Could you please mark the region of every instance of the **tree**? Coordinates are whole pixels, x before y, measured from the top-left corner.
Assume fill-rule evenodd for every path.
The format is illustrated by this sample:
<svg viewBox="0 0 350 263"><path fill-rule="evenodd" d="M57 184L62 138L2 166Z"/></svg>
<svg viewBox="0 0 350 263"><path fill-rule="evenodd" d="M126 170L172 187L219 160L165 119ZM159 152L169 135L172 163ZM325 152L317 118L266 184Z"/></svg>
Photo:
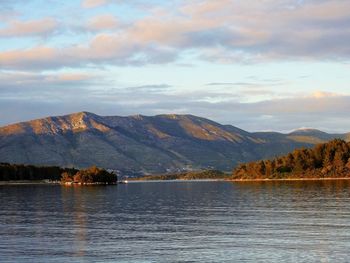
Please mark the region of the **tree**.
<svg viewBox="0 0 350 263"><path fill-rule="evenodd" d="M65 183L66 182L73 182L73 176L67 172L66 172L62 173L62 175L61 182Z"/></svg>
<svg viewBox="0 0 350 263"><path fill-rule="evenodd" d="M299 149L284 156L278 157L271 161L269 160L264 160L239 165L233 172L234 178L270 178L272 175L274 178L293 177L305 176L314 177L331 177L335 176L340 177L349 176L350 170L350 142L348 143L340 139L336 139L327 143L318 145L311 149Z"/></svg>
<svg viewBox="0 0 350 263"><path fill-rule="evenodd" d="M91 184L96 183L98 184L102 183L109 184L113 184L117 182L117 177L114 173L110 173L104 169L97 168L96 166L92 166L92 167L78 171L73 177L73 181L76 183L87 184ZM62 174L62 178L67 175Z"/></svg>

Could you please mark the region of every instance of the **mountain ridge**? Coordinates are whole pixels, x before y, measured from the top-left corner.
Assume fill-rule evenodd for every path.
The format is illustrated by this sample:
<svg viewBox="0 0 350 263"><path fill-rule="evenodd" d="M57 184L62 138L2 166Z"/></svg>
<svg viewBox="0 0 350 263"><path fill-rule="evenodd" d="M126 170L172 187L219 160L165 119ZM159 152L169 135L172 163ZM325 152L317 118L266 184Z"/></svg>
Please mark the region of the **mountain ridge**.
<svg viewBox="0 0 350 263"><path fill-rule="evenodd" d="M316 144L336 138L349 139L349 134L339 134L335 135L313 130L306 133L294 132L287 134L271 132L259 132L251 133L231 125L224 125L208 119L188 114L184 115L176 114L162 114L154 116L135 115L127 116L100 116L90 112L84 111L61 116L54 116L22 122L0 127L0 162L5 162L29 164L54 165L83 168L93 165L115 170L130 174L142 174L172 172L179 172L185 170L208 169L218 169L228 171L235 167L238 163L273 157L301 147L311 147Z"/></svg>

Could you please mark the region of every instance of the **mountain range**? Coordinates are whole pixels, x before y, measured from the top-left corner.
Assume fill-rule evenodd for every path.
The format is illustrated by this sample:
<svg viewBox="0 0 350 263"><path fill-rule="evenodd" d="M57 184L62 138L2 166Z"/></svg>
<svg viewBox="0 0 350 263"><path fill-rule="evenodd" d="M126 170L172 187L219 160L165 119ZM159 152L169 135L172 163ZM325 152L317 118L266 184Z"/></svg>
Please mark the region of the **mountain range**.
<svg viewBox="0 0 350 263"><path fill-rule="evenodd" d="M135 115L126 117L114 116L101 116L87 112L81 112L68 115L39 119L0 127L0 162L43 165L55 165L80 168L96 165L103 168L117 170L124 174L137 175L153 173L178 172L185 170L207 169L232 170L238 163L268 158L284 154L301 147L308 147L337 138L349 140L350 134L330 134L314 129L302 129L286 134L274 132L259 132L251 133L230 125L223 125L207 119L191 115L177 115L173 114L152 116Z"/></svg>

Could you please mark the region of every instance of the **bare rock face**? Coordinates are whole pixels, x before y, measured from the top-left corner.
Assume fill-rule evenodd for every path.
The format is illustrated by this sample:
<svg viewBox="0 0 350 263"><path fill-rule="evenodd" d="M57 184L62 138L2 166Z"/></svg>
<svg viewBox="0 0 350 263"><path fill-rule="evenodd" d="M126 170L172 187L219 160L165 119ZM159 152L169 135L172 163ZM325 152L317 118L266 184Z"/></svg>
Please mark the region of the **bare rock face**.
<svg viewBox="0 0 350 263"><path fill-rule="evenodd" d="M289 134L273 133L250 133L229 125L222 125L206 119L190 115L160 115L151 117L139 115L126 117L112 116L99 116L85 111L64 116L51 117L10 125L0 128L0 162L46 165L55 165L82 168L94 165L108 169L118 170L124 173L136 174L174 172L186 169L200 169L207 168L225 170L230 170L238 163L271 157L288 152L301 146L309 147L317 143L337 138L347 139L346 135L333 135L314 130L300 131Z"/></svg>

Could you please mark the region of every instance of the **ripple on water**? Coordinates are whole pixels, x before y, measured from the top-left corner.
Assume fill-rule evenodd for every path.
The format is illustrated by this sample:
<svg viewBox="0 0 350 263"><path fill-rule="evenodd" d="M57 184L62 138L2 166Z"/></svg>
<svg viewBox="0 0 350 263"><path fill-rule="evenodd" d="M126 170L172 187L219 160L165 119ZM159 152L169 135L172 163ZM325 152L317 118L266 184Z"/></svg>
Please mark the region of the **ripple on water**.
<svg viewBox="0 0 350 263"><path fill-rule="evenodd" d="M255 183L202 182L142 183L102 187L67 187L40 185L0 186L0 248L1 262L173 262L328 262L347 262L350 249L350 181L317 181L315 182L265 182Z"/></svg>

